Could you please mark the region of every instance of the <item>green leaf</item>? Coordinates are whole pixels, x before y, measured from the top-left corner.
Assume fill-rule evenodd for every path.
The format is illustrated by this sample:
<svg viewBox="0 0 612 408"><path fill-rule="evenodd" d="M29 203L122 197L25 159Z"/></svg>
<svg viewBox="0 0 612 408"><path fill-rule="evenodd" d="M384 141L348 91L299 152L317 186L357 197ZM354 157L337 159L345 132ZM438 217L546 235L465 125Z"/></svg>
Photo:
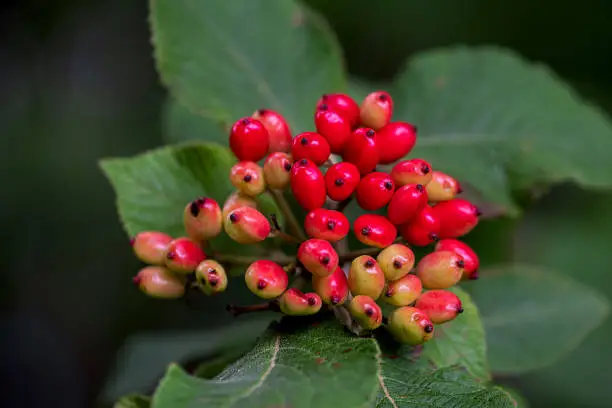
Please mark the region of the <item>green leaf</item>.
<svg viewBox="0 0 612 408"><path fill-rule="evenodd" d="M529 404L528 402L522 394L517 390L513 388L506 386L499 386L499 388L508 393L513 402L515 408L529 408Z"/></svg>
<svg viewBox="0 0 612 408"><path fill-rule="evenodd" d="M149 408L151 405L151 398L147 396L135 394L136 395L131 395L125 396L119 399L113 406L113 408Z"/></svg>
<svg viewBox="0 0 612 408"><path fill-rule="evenodd" d="M503 205L507 211L514 212L516 208L510 195L512 188L527 188L540 183L552 183L571 180L585 187L612 187L612 164L607 153L612 150L612 127L608 118L600 109L588 105L548 69L540 65L529 63L511 51L488 47L471 48L456 47L423 53L411 60L406 70L397 77L392 92L395 103L394 118L415 123L419 129L419 139L412 155L430 160L434 168L451 173L463 181L475 186L484 200Z"/></svg>
<svg viewBox="0 0 612 408"><path fill-rule="evenodd" d="M483 270L476 285L470 285L470 292L481 313L487 337L488 354L491 370L495 373L515 374L547 366L578 346L592 330L596 328L606 317L609 309L607 300L597 292L565 276L527 265L514 264Z"/></svg>
<svg viewBox="0 0 612 408"><path fill-rule="evenodd" d="M164 104L162 122L164 139L169 143L184 142L198 140L208 142L215 142L227 147L229 144L229 133L223 128L223 124L204 116L194 113L170 96Z"/></svg>
<svg viewBox="0 0 612 408"><path fill-rule="evenodd" d="M423 357L427 358L439 367L444 367L460 365L467 369L470 374L479 379L486 381L491 380L487 362L485 332L476 307L467 293L459 288L450 289L461 299L464 312L453 321L440 325L436 325L434 337L435 341L429 342L423 351Z"/></svg>
<svg viewBox="0 0 612 408"><path fill-rule="evenodd" d="M424 358L418 363L404 355L399 358L384 358L376 339L359 337L349 334L335 321L328 321L311 328L306 327L290 331L273 327L250 353L212 380L205 380L191 376L175 365L170 367L154 396L155 407L235 407L242 406L257 407L290 406L295 408L306 407L368 407L373 406L409 407L420 406L445 407L451 405L457 407L512 407L511 401L505 392L476 380L463 369L456 367L436 368Z"/></svg>
<svg viewBox="0 0 612 408"><path fill-rule="evenodd" d="M277 110L285 116L293 130L297 132L313 128L312 116L315 103L323 93L344 90L346 86L340 49L328 26L319 16L293 0L209 0L205 1L183 0L150 0L150 16L157 65L163 81L169 88L173 96L192 111L228 124L262 107Z"/></svg>

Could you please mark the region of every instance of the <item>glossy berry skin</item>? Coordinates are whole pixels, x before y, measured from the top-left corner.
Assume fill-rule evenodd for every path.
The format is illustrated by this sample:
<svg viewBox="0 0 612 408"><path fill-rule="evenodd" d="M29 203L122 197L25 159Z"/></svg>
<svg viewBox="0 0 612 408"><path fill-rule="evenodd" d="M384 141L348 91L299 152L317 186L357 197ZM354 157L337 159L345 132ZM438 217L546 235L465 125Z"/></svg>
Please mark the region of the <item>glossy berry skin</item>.
<svg viewBox="0 0 612 408"><path fill-rule="evenodd" d="M259 260L251 264L247 269L245 273L245 282L250 291L259 297L265 299L272 299L281 295L287 288L289 282L287 274L283 268L274 262L267 260Z"/></svg>
<svg viewBox="0 0 612 408"><path fill-rule="evenodd" d="M321 309L322 301L320 297L315 293L303 293L297 289L291 288L284 292L279 299L279 306L282 313L292 316L303 316L316 314Z"/></svg>
<svg viewBox="0 0 612 408"><path fill-rule="evenodd" d="M319 134L314 132L305 132L298 135L293 139L291 153L294 160L297 161L301 159L308 159L318 166L322 165L330 156L330 146L327 140Z"/></svg>
<svg viewBox="0 0 612 408"><path fill-rule="evenodd" d="M263 173L267 186L273 189L282 190L289 186L291 170L293 164L293 160L289 154L281 152L276 152L270 154L266 159L263 166Z"/></svg>
<svg viewBox="0 0 612 408"><path fill-rule="evenodd" d="M356 189L360 181L360 174L358 169L354 164L347 162L339 162L329 167L325 175L325 182L327 193L330 199L337 201L343 201L350 197Z"/></svg>
<svg viewBox="0 0 612 408"><path fill-rule="evenodd" d="M414 346L425 343L433 337L434 333L434 327L433 323L425 312L415 307L405 306L396 309L389 315L388 320L387 329L398 342Z"/></svg>
<svg viewBox="0 0 612 408"><path fill-rule="evenodd" d="M348 307L351 315L358 324L363 328L367 330L374 330L381 326L383 314L380 307L371 297L363 295L354 296L351 300Z"/></svg>
<svg viewBox="0 0 612 408"><path fill-rule="evenodd" d="M401 244L392 244L381 251L377 257L377 261L383 272L387 281L394 281L400 279L408 274L414 266L415 262L415 253L408 247Z"/></svg>
<svg viewBox="0 0 612 408"><path fill-rule="evenodd" d="M379 298L383 291L385 284L385 278L382 270L374 258L367 255L363 255L354 259L351 264L348 275L348 283L350 291L354 295L365 295L370 297L375 300Z"/></svg>
<svg viewBox="0 0 612 408"><path fill-rule="evenodd" d="M175 239L169 243L166 254L166 265L172 272L188 274L194 271L200 263L206 259L206 256L199 243L189 238L183 237Z"/></svg>
<svg viewBox="0 0 612 408"><path fill-rule="evenodd" d="M440 221L440 229L439 236L441 239L450 238L457 238L467 234L478 224L480 212L478 208L467 200L461 199L454 199L436 204L433 208Z"/></svg>
<svg viewBox="0 0 612 408"><path fill-rule="evenodd" d="M411 273L398 280L390 282L387 286L382 297L383 300L388 303L395 306L407 306L415 302L421 294L423 289L422 284L419 278Z"/></svg>
<svg viewBox="0 0 612 408"><path fill-rule="evenodd" d="M256 119L246 117L239 120L232 126L229 139L230 148L239 161L251 161L256 162L264 158L268 152L269 146L269 137L268 132L262 123Z"/></svg>
<svg viewBox="0 0 612 408"><path fill-rule="evenodd" d="M185 292L185 280L183 276L176 275L166 268L159 266L150 266L142 268L132 280L134 284L138 286L140 290L149 296L162 299L174 299L182 297Z"/></svg>
<svg viewBox="0 0 612 408"><path fill-rule="evenodd" d="M391 170L390 174L397 187L401 187L408 184L419 184L426 186L431 181L433 172L431 165L423 159L414 158L416 159L405 160L398 162Z"/></svg>
<svg viewBox="0 0 612 408"><path fill-rule="evenodd" d="M302 159L295 162L291 171L291 180L290 184L293 195L300 206L309 211L314 209L323 207L326 199L325 180L323 174L313 162L307 159Z"/></svg>
<svg viewBox="0 0 612 408"><path fill-rule="evenodd" d="M374 170L378 163L378 156L376 132L372 129L368 128L357 128L351 135L351 137L342 154L344 161L354 164L362 176Z"/></svg>
<svg viewBox="0 0 612 408"><path fill-rule="evenodd" d="M433 323L440 324L450 321L457 317L457 315L463 312L461 300L452 292L444 290L432 290L426 292L419 297L415 306L427 314Z"/></svg>
<svg viewBox="0 0 612 408"><path fill-rule="evenodd" d="M255 200L251 197L245 195L239 191L235 191L228 197L224 203L222 210L222 216L224 220L230 212L237 208L242 207L247 207L256 208L257 204Z"/></svg>
<svg viewBox="0 0 612 408"><path fill-rule="evenodd" d="M215 237L221 233L223 220L221 208L215 200L207 197L199 197L185 206L183 218L185 230L189 237L197 241L206 241Z"/></svg>
<svg viewBox="0 0 612 408"><path fill-rule="evenodd" d="M303 242L298 249L297 258L308 271L314 275L322 277L328 276L334 272L338 266L339 262L339 258L337 253L331 244L327 241L313 238Z"/></svg>
<svg viewBox="0 0 612 408"><path fill-rule="evenodd" d="M452 199L462 192L460 184L457 180L445 173L438 171L433 171L431 181L426 186L428 197L430 202L436 202L447 201Z"/></svg>
<svg viewBox="0 0 612 408"><path fill-rule="evenodd" d="M226 290L228 282L227 275L222 265L213 260L207 259L199 264L195 271L196 280L201 291L210 296L220 293Z"/></svg>
<svg viewBox="0 0 612 408"><path fill-rule="evenodd" d="M382 128L390 122L393 112L393 102L391 97L386 91L377 91L369 94L362 102L360 106L360 123L364 126L377 130Z"/></svg>
<svg viewBox="0 0 612 408"><path fill-rule="evenodd" d="M349 140L351 136L352 129L349 120L337 112L330 110L327 104L321 104L315 114L315 126L318 133L326 139L329 144L331 153L335 153L340 154Z"/></svg>
<svg viewBox="0 0 612 408"><path fill-rule="evenodd" d="M356 127L359 123L360 109L358 104L349 95L337 93L338 94L324 94L319 100L317 104L316 110L319 110L323 104L327 105L329 111L335 112L347 120L352 128Z"/></svg>
<svg viewBox="0 0 612 408"><path fill-rule="evenodd" d="M379 148L379 160L381 164L390 164L404 157L410 153L416 144L417 135L417 131L416 127L408 123L402 122L392 122L377 131Z"/></svg>
<svg viewBox="0 0 612 408"><path fill-rule="evenodd" d="M348 285L348 281L344 272L341 267L337 267L331 275L324 277L320 277L316 275L313 275L312 280L312 285L314 290L321 298L324 303L335 306L336 305L340 305L346 302L349 292Z"/></svg>
<svg viewBox="0 0 612 408"><path fill-rule="evenodd" d="M269 138L269 153L280 152L290 152L292 137L290 128L282 115L275 111L268 109L259 109L251 116L255 119L259 120L267 130Z"/></svg>
<svg viewBox="0 0 612 408"><path fill-rule="evenodd" d="M463 258L451 251L437 251L428 254L419 261L416 268L416 275L420 278L424 288L429 289L446 289L451 287L458 283L462 276L464 267L464 263Z"/></svg>
<svg viewBox="0 0 612 408"><path fill-rule="evenodd" d="M344 238L348 233L350 228L350 224L347 218L342 212L322 208L318 208L309 212L305 218L304 226L306 233L309 237L321 239L331 242L335 242Z"/></svg>
<svg viewBox="0 0 612 408"><path fill-rule="evenodd" d="M380 215L370 214L365 214L358 217L354 222L353 229L355 235L359 241L367 245L380 248L384 248L392 244L397 236L397 228L385 217Z"/></svg>
<svg viewBox="0 0 612 408"><path fill-rule="evenodd" d="M262 168L257 163L250 161L241 161L232 166L230 173L230 181L235 188L243 194L254 198L264 192L266 188L266 184Z"/></svg>
<svg viewBox="0 0 612 408"><path fill-rule="evenodd" d="M361 208L367 211L375 211L387 205L393 196L395 189L395 185L389 174L382 172L372 172L363 177L359 183L356 192L356 196L357 202Z"/></svg>
<svg viewBox="0 0 612 408"><path fill-rule="evenodd" d="M269 236L271 229L269 221L262 213L255 209L250 207L240 207L231 211L224 219L224 228L227 234L235 241L241 244L252 244L263 241Z"/></svg>
<svg viewBox="0 0 612 408"><path fill-rule="evenodd" d="M165 265L165 258L168 246L172 239L172 237L164 233L155 231L145 231L139 233L132 238L131 242L133 250L138 259L151 265Z"/></svg>
<svg viewBox="0 0 612 408"><path fill-rule="evenodd" d="M392 223L397 225L406 223L418 214L427 204L427 194L425 188L419 184L408 184L396 190L391 199L387 209L387 216Z"/></svg>
<svg viewBox="0 0 612 408"><path fill-rule="evenodd" d="M462 279L478 279L479 259L475 251L470 246L463 242L455 239L445 239L438 242L435 247L435 251L450 251L454 252L463 258L464 264L464 270Z"/></svg>
<svg viewBox="0 0 612 408"><path fill-rule="evenodd" d="M407 223L400 225L399 230L400 234L410 245L423 247L437 241L440 228L440 222L436 213L430 205L426 205L417 213L418 214Z"/></svg>

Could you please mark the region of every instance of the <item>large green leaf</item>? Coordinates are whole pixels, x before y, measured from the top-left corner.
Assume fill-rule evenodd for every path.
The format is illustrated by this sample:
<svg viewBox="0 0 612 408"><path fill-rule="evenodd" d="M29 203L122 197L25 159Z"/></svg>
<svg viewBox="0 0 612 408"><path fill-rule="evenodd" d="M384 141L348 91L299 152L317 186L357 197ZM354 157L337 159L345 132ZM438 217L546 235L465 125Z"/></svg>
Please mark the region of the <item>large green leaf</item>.
<svg viewBox="0 0 612 408"><path fill-rule="evenodd" d="M225 146L229 146L229 132L225 130L223 124L207 117L203 115L194 113L175 99L170 96L166 100L163 109L162 123L163 129L163 136L166 141L171 143L178 142L184 142L197 140L209 142L215 142Z"/></svg>
<svg viewBox="0 0 612 408"><path fill-rule="evenodd" d="M161 408L238 406L259 407L283 406L300 407L368 407L373 406L412 407L416 406L447 407L451 402L454 407L512 407L512 402L506 393L476 380L458 367L437 368L425 359L413 361L409 354L385 359L375 338L356 337L344 331L338 322L330 321L318 325L314 328L307 327L291 331L272 329L251 352L210 381L190 376L176 365L170 367L154 396L154 406Z"/></svg>
<svg viewBox="0 0 612 408"><path fill-rule="evenodd" d="M392 91L396 107L394 119L413 122L419 129L419 139L412 155L430 160L435 168L452 173L460 179L476 187L484 200L500 204L512 213L516 208L510 195L512 188L525 188L540 183L549 183L570 180L586 187L612 187L612 163L607 154L612 150L612 127L608 118L600 110L585 103L547 68L526 61L512 52L491 47L475 48L458 47L423 53L409 62L407 69L396 78Z"/></svg>
<svg viewBox="0 0 612 408"><path fill-rule="evenodd" d="M151 405L151 398L147 396L135 394L136 395L130 395L120 398L113 406L113 408L149 408Z"/></svg>
<svg viewBox="0 0 612 408"><path fill-rule="evenodd" d="M312 115L316 101L323 93L343 90L346 86L340 49L325 22L312 12L293 0L151 0L150 18L157 65L163 81L178 100L193 112L228 123L261 108L277 109L286 117L295 132L313 128Z"/></svg>
<svg viewBox="0 0 612 408"><path fill-rule="evenodd" d="M489 364L494 373L517 373L533 370L550 364L579 345L593 329L597 327L608 314L608 301L597 292L567 277L530 266L515 264L483 270L477 284L470 286L470 292L475 302L479 306L487 336Z"/></svg>

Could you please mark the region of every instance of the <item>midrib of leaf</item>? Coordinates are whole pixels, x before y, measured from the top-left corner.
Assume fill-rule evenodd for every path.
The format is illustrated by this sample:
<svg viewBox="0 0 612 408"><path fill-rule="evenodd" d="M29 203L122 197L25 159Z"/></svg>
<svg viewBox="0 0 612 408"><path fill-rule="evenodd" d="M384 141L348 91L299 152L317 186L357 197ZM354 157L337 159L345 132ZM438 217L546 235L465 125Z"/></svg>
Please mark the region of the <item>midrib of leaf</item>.
<svg viewBox="0 0 612 408"><path fill-rule="evenodd" d="M377 341L373 340L375 344L376 349L377 375L380 387L382 389L386 399L389 401L394 408L399 408L392 396L391 396L385 383L385 377L383 376L382 361L382 351ZM372 398L375 400L376 396L378 392L378 389L376 389ZM379 402L376 406L380 406L381 402Z"/></svg>
<svg viewBox="0 0 612 408"><path fill-rule="evenodd" d="M473 370L470 363L470 359L467 358L454 341L451 341L446 343L451 345L450 346L456 355L459 356L460 364L467 369L469 373L473 375L474 377L479 378L479 376ZM449 354L447 349L446 351L442 350L437 342L433 341L429 346L433 348L434 347L437 349L439 354L443 356L447 356ZM442 325L439 325L437 329L440 333L447 336L446 331Z"/></svg>

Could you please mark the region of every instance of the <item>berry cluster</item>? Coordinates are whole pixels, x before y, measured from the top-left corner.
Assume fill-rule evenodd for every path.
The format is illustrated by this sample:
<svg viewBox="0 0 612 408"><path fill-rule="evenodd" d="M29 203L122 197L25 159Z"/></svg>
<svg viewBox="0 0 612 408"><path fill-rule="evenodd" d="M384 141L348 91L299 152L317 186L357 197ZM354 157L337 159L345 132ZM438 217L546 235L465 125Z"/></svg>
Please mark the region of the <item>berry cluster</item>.
<svg viewBox="0 0 612 408"><path fill-rule="evenodd" d="M317 103L314 116L315 132L305 132L292 137L289 126L280 114L271 110L259 110L251 116L240 119L230 128L229 145L238 160L228 176L236 190L221 206L211 198L199 197L185 206L184 224L187 237L174 238L159 232L142 232L133 239L134 253L143 261L152 265L141 270L134 280L146 294L157 297L174 298L183 296L186 288L195 287L209 295L225 291L228 279L222 263L207 258L206 243L224 231L239 244L255 244L269 238L285 239L295 244L298 253L293 257L249 260L244 276L247 287L257 296L268 300L267 307L253 306L250 310L273 309L288 315L313 315L325 305L333 309L344 308L362 330L373 330L384 325L399 342L415 345L423 343L433 337L434 325L450 321L463 311L460 299L448 289L463 279L477 279L478 257L470 247L457 239L471 231L478 223L480 212L470 201L455 197L462 192L459 183L450 175L434 170L428 162L420 158L403 159L415 147L418 129L408 122L392 121L393 101L388 93L379 91L369 94L359 106L350 96L343 94L325 94ZM282 229L274 215L267 216L258 210L257 196L268 192L274 197L294 235ZM343 211L353 198L365 212L352 222L353 235L369 248L350 252L347 239L351 223ZM284 198L283 190L290 190L298 204L308 212L302 224L296 220ZM411 247L434 246L434 250L417 262ZM382 301L396 307L385 319L377 301ZM313 292L301 292L305 276L311 284ZM297 276L290 286L290 275Z"/></svg>

